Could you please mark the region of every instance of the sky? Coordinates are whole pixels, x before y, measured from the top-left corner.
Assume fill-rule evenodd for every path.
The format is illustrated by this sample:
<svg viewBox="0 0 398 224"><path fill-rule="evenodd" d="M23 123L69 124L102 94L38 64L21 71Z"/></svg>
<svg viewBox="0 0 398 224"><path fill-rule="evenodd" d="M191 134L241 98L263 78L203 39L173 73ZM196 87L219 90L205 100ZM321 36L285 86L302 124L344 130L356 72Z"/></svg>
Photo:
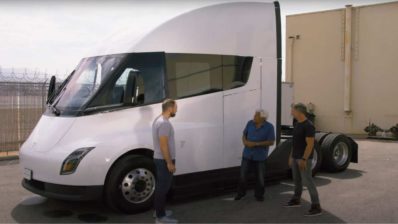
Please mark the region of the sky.
<svg viewBox="0 0 398 224"><path fill-rule="evenodd" d="M0 0L0 68L26 68L30 70L36 70L62 76L72 71L79 61L95 48L102 44L114 34L125 29L150 30L162 23L178 15L200 7L219 3L235 1L231 0L140 0L89 1L60 0L56 1L42 0L31 1L27 0ZM348 4L355 6L373 4L391 1L385 0L290 0L280 0L281 7L283 36L284 38L285 16L287 15L341 8ZM254 1L273 2L268 0L240 0L244 1Z"/></svg>

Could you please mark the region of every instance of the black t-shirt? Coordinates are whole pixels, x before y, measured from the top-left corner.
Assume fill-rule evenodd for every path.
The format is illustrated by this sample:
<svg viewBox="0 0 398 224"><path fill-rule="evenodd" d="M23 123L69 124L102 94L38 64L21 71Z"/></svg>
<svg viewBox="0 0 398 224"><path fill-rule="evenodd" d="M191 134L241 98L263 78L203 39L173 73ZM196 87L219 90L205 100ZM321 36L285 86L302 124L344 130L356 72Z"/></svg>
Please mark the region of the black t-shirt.
<svg viewBox="0 0 398 224"><path fill-rule="evenodd" d="M295 159L300 159L303 157L305 149L307 145L306 142L306 138L309 137L314 137L315 135L315 128L312 122L307 119L308 120L306 120L302 122L296 122L294 126L293 135L293 146L292 157ZM309 158L312 158L312 153Z"/></svg>

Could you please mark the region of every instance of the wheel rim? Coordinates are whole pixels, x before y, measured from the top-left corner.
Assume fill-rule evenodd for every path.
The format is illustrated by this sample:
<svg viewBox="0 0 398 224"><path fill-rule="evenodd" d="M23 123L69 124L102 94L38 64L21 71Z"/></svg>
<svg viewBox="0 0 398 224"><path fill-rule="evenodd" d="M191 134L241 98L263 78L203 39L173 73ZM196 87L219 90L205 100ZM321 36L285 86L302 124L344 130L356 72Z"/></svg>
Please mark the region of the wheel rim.
<svg viewBox="0 0 398 224"><path fill-rule="evenodd" d="M122 179L121 188L122 193L125 199L130 202L136 204L141 203L149 199L153 195L155 188L155 178L153 174L150 170L143 168L138 168L133 170L126 174L126 176Z"/></svg>
<svg viewBox="0 0 398 224"><path fill-rule="evenodd" d="M347 144L343 142L338 142L334 148L333 153L334 162L335 161L337 165L341 166L345 164L347 161L349 153L348 150L348 146Z"/></svg>
<svg viewBox="0 0 398 224"><path fill-rule="evenodd" d="M317 151L314 149L313 157L311 163L311 169L314 170L317 164L318 158Z"/></svg>

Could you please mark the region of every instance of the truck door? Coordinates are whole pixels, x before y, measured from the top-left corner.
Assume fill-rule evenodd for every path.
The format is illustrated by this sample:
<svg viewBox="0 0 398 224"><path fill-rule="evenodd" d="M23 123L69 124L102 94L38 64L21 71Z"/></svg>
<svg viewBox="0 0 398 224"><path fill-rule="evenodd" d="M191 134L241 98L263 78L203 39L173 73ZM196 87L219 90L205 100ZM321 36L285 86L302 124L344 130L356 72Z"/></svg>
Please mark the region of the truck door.
<svg viewBox="0 0 398 224"><path fill-rule="evenodd" d="M227 71L224 68L224 86L227 86L225 82L236 82L239 77L242 77L240 81L242 81L244 85L240 87L234 88L224 91L223 102L224 125L223 127L224 137L223 151L224 165L226 168L240 166L243 148L242 139L242 133L248 121L252 119L256 109L260 109L260 97L261 93L260 84L260 65L259 58L239 57L225 59L230 61L234 60L234 62L224 62L228 64L235 64L235 67Z"/></svg>
<svg viewBox="0 0 398 224"><path fill-rule="evenodd" d="M179 54L169 53L166 55L167 69L167 77L168 89L170 97L178 100L178 109L177 116L172 121L175 129L176 143L176 152L177 175L181 174L203 172L201 171L215 170L223 168L222 158L223 154L223 102L222 79L222 55L192 54Z"/></svg>

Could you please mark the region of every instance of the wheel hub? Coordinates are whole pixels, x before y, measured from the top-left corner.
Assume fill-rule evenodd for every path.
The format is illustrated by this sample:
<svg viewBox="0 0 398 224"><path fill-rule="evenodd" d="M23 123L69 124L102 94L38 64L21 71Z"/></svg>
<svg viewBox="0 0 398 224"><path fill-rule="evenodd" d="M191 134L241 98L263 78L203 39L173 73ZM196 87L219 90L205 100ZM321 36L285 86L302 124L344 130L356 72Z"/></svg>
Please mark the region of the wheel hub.
<svg viewBox="0 0 398 224"><path fill-rule="evenodd" d="M137 168L127 173L123 179L122 178L121 189L122 193L125 199L130 202L136 204L141 203L149 199L153 195L155 188L155 178L152 172L147 169L143 168Z"/></svg>
<svg viewBox="0 0 398 224"><path fill-rule="evenodd" d="M334 148L333 153L333 157L337 165L341 166L345 164L347 161L349 153L348 150L348 146L347 144L343 142L338 142Z"/></svg>
<svg viewBox="0 0 398 224"><path fill-rule="evenodd" d="M135 190L140 193L144 191L145 191L146 187L146 182L144 181L139 180L135 185Z"/></svg>

